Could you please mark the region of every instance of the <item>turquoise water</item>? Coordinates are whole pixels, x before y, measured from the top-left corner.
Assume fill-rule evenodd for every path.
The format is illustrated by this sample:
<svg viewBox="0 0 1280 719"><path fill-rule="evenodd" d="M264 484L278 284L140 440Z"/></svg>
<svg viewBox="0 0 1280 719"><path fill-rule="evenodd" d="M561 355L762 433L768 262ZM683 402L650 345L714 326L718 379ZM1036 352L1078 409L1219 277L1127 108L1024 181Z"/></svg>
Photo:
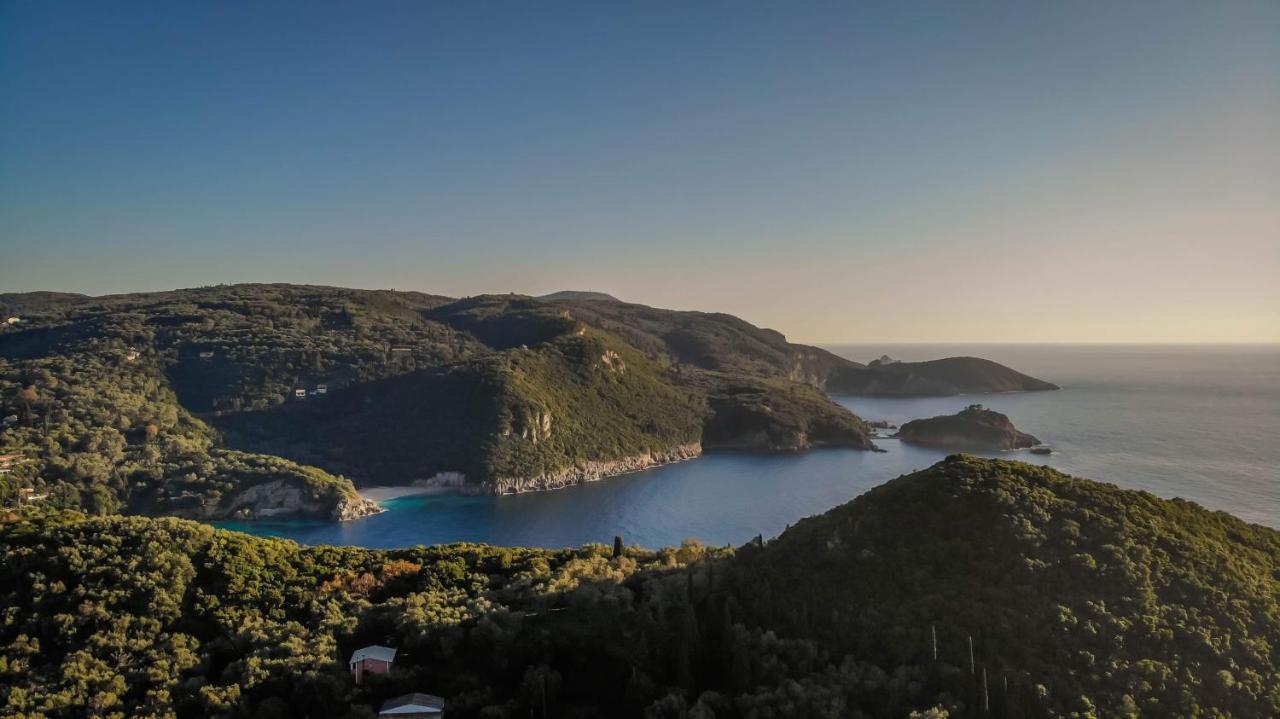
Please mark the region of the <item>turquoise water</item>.
<svg viewBox="0 0 1280 719"><path fill-rule="evenodd" d="M1016 425L1056 448L1054 455L1000 454L1168 497L1181 497L1263 524L1280 527L1280 347L952 346L832 346L838 353L863 362L884 353L910 360L969 354L987 357L1063 386L1056 392L915 399L835 398L864 418L901 421L953 412L976 401L1009 415ZM388 501L386 513L350 523L275 521L224 523L220 526L304 542L382 547L461 541L552 547L611 541L618 534L628 542L656 548L694 536L712 544L741 544L757 534L773 536L798 519L830 508L896 476L931 465L946 453L880 440L885 454L826 448L795 455L714 453L693 461L555 491L502 497L418 496Z"/></svg>

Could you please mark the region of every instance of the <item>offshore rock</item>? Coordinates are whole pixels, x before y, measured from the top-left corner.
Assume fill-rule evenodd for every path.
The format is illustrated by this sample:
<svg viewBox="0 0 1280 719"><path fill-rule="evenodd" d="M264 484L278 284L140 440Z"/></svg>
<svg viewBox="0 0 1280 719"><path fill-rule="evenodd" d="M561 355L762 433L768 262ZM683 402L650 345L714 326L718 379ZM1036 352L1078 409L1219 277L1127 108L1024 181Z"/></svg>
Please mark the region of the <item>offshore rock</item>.
<svg viewBox="0 0 1280 719"><path fill-rule="evenodd" d="M1033 447L1041 443L1033 436L1017 430L1007 416L975 404L968 407L957 414L910 421L902 425L897 435L904 442L949 449L1006 450Z"/></svg>

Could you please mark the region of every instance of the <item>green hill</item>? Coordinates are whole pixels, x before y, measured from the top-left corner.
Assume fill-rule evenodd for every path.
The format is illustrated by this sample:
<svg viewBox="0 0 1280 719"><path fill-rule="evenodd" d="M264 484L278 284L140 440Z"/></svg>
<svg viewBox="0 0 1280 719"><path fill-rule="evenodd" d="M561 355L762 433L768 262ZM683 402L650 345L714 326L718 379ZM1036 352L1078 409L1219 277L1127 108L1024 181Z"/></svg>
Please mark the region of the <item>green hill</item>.
<svg viewBox="0 0 1280 719"><path fill-rule="evenodd" d="M0 498L13 502L18 489L30 489L57 506L206 518L234 515L297 514L345 518L373 510L356 499L352 484L435 482L478 493L548 488L697 455L706 444L799 450L816 443L870 448L867 429L858 418L814 390L747 359L724 362L735 370L713 372L654 348L636 345L607 324L579 318L576 307L515 295L489 295L457 300L419 293L285 285L234 285L94 298L50 293L2 296L3 304L24 321L0 327L0 415L15 418L0 434L0 452L22 458L0 484Z"/></svg>
<svg viewBox="0 0 1280 719"><path fill-rule="evenodd" d="M936 633L938 682L957 696L977 697L981 674L970 674L968 645L972 640L975 668L987 672L988 697L1016 717L1044 710L1059 716L1198 716L1203 715L1276 716L1280 704L1280 533L1187 503L1070 477L1041 466L956 455L929 469L894 480L825 515L802 521L748 559L742 596L763 598L752 607L755 619L797 635L819 637L831 647L885 664L931 664Z"/></svg>
<svg viewBox="0 0 1280 719"><path fill-rule="evenodd" d="M368 717L386 698L417 690L445 696L450 717L814 717L951 717L1276 716L1280 709L1280 533L1184 502L1163 500L1024 464L955 456L927 470L896 479L828 513L800 522L775 540L734 550L708 548L695 541L660 551L593 545L570 551L457 545L382 551L299 545L241 535L182 520L105 517L32 509L0 515L0 713L5 716ZM356 687L346 672L346 657L373 642L398 648L393 672Z"/></svg>
<svg viewBox="0 0 1280 719"><path fill-rule="evenodd" d="M984 392L1042 391L1059 389L1057 385L1026 375L992 361L973 357L954 357L922 362L894 362L865 367L838 366L826 380L825 389L834 394L890 397L943 396Z"/></svg>

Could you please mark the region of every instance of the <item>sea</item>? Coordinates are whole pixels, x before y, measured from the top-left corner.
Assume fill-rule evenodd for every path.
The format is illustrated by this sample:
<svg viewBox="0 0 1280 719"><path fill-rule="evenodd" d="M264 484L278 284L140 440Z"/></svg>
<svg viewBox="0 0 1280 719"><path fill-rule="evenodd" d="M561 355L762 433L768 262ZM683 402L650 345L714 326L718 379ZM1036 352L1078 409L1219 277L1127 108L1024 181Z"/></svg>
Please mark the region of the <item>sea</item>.
<svg viewBox="0 0 1280 719"><path fill-rule="evenodd" d="M972 403L1007 414L1016 426L1054 448L1049 456L1018 451L985 454L1052 466L1065 472L1171 498L1180 497L1258 524L1280 528L1280 345L1253 346L981 345L866 345L828 346L828 350L863 363L885 354L908 362L954 356L981 356L1062 386L1059 391L902 399L833 397L862 418L900 424L908 420L953 413ZM772 538L803 517L821 513L897 476L927 467L945 457L946 452L906 445L894 439L879 439L883 453L831 448L798 453L711 452L698 459L553 491L504 496L419 495L387 500L383 514L345 523L294 520L223 522L218 526L260 535L290 538L302 543L388 548L454 542L478 542L507 546L559 547L611 542L619 535L628 543L657 549L694 537L710 545L740 545L759 535Z"/></svg>

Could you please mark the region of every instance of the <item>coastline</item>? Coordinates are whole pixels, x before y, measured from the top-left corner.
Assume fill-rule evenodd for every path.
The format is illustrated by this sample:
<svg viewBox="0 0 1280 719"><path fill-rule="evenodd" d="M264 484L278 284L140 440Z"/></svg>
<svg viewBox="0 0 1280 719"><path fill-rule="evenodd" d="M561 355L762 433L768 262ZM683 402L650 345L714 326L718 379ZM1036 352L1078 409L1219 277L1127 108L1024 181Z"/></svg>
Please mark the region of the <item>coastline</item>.
<svg viewBox="0 0 1280 719"><path fill-rule="evenodd" d="M410 496L437 494L447 491L440 488L427 487L410 485L396 486L386 486L381 485L356 489L363 498L380 504L384 502Z"/></svg>
<svg viewBox="0 0 1280 719"><path fill-rule="evenodd" d="M461 475L450 477L448 482L434 482L430 480L417 480L411 485L378 485L356 489L362 498L380 504L393 500L413 496L448 494L464 496L498 496L536 492L545 492L579 484L589 483L695 459L702 455L701 445L679 445L663 452L635 455L616 460L590 461L552 473L522 478L502 478L475 486L468 486L461 479Z"/></svg>
<svg viewBox="0 0 1280 719"><path fill-rule="evenodd" d="M611 478L670 464L681 462L700 457L704 451L700 442L675 446L658 452L648 452L612 460L588 460L573 466L529 477L501 477L481 483L476 493L498 495L545 491Z"/></svg>

